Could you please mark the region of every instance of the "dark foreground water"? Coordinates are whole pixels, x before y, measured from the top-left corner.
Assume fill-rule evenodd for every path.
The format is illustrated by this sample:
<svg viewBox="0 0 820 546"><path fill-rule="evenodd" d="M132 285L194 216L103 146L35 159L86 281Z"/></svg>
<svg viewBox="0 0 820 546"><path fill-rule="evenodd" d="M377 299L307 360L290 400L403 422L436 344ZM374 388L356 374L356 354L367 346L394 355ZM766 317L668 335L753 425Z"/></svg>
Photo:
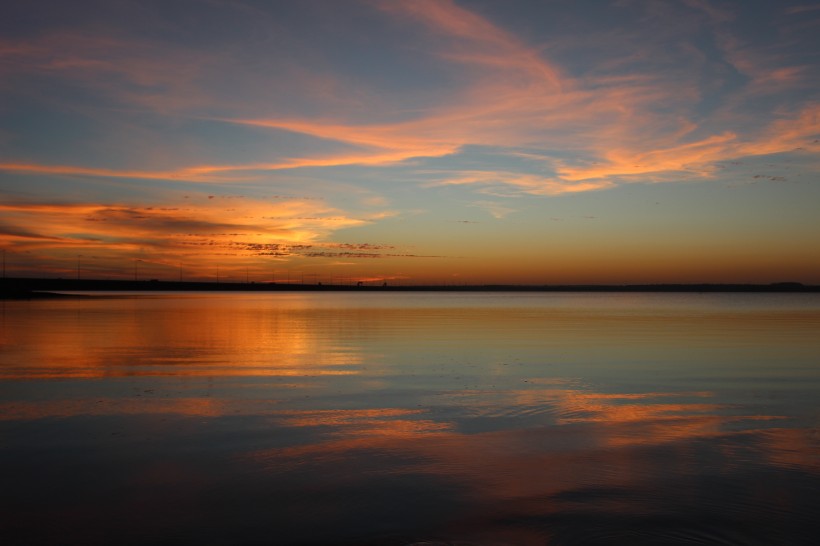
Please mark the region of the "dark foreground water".
<svg viewBox="0 0 820 546"><path fill-rule="evenodd" d="M756 545L815 545L820 528L820 295L665 294L300 294L158 295L153 297L0 302L0 540L2 544L360 545L455 544L486 545L733 544Z"/></svg>

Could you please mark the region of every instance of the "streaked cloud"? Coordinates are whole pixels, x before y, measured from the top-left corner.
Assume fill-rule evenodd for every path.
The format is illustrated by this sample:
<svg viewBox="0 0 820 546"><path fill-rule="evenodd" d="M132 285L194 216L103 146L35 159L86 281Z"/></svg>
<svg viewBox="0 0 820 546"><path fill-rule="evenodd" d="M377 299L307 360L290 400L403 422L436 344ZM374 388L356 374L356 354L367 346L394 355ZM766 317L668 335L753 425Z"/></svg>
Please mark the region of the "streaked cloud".
<svg viewBox="0 0 820 546"><path fill-rule="evenodd" d="M445 104L432 107L422 118L388 124L348 123L306 119L237 119L230 122L285 130L362 147L367 152L341 158L330 157L292 160L291 166L329 166L335 164L376 164L459 154L468 146L490 146L510 149L521 148L550 150L558 145L577 154L573 158L540 157L554 168L555 176L546 177L527 172L463 171L439 181L443 184L485 184L491 182L510 186L532 195L555 195L610 188L628 182L651 182L710 177L715 162L751 156L790 152L809 143L818 130L816 105L792 112L781 112L776 120L748 132L743 119L727 120L720 128L710 129L708 120L699 120L695 112L699 90L682 83L678 75L665 81L662 74L592 75L581 78L566 76L537 49L529 47L493 23L451 2L422 1L378 4L387 13L419 23L445 39L433 53L449 64L467 65L467 84ZM728 58L740 70L751 75L750 90L773 85L785 86L810 81L805 67L781 67L769 70L743 58L754 51L750 46L744 54L721 29L714 31ZM731 15L702 2L688 2L692 8L706 13L715 25L733 20ZM655 110L668 104L679 111L671 116L659 116Z"/></svg>
<svg viewBox="0 0 820 546"><path fill-rule="evenodd" d="M101 2L73 10L44 0L59 17L46 19L18 4L26 23L0 41L0 171L0 203L79 203L96 209L80 222L80 212L3 211L4 239L19 247L25 238L58 261L84 240L186 253L188 247L238 258L264 254L280 261L314 256L316 262L370 256L461 256L460 246L448 249L433 228L478 208L498 220L516 215L516 223L491 222L526 255L527 229L540 229L542 219L602 216L575 203L623 202L619 195L653 184L685 189L695 182L747 191L755 181L788 182L801 193L818 173L818 72L813 56L817 10L805 3L771 4L754 14L740 3L622 1L597 7L593 18L584 4L528 2L473 4L444 0L381 1L258 5L209 3L181 18L161 2L118 5ZM183 188L214 195L237 194L260 204L247 219L230 210L200 205L183 213L176 197ZM385 244L397 251L332 248L340 242ZM739 203L734 213L751 222L755 211ZM317 198L310 207L287 196ZM609 225L629 239L631 227ZM762 162L777 162L782 168L761 169ZM493 252L473 240L475 252ZM786 237L782 221L771 228ZM632 217L645 214L633 203ZM277 206L261 205L277 195ZM807 200L788 193L794 204ZM298 252L291 245L313 245Z"/></svg>
<svg viewBox="0 0 820 546"><path fill-rule="evenodd" d="M281 199L266 201L235 197L226 202L206 195L195 195L176 206L130 206L113 204L53 203L0 203L0 213L5 220L0 226L0 242L14 254L17 268L32 267L54 253L63 256L63 266L71 270L75 254L108 256L97 263L98 270L115 268L117 260L138 259L173 268L183 259L189 267L200 267L217 258L265 256L280 257L331 255L349 257L380 256L380 252L395 250L394 246L371 243L336 243L325 241L336 230L367 224L373 220L366 217L353 218L318 201ZM24 230L15 226L33 226Z"/></svg>

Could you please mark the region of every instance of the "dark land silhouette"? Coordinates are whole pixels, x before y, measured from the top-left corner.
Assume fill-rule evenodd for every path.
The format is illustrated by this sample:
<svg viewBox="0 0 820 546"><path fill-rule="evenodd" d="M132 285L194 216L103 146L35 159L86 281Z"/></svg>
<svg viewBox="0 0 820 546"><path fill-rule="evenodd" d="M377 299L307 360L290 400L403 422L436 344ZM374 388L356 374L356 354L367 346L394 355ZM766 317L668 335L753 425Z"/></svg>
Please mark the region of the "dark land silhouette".
<svg viewBox="0 0 820 546"><path fill-rule="evenodd" d="M69 296L59 292L112 291L142 292L153 291L191 291L230 292L234 291L273 292L295 291L332 292L340 291L365 293L390 291L399 292L443 291L454 292L664 292L695 293L713 292L768 293L805 293L820 292L820 286L791 282L782 282L767 284L718 284L708 283L686 284L570 284L521 285L509 284L447 285L434 284L426 285L395 285L380 283L351 285L347 284L248 282L216 282L141 280L71 279L59 278L31 278L11 277L0 279L0 299L36 299Z"/></svg>

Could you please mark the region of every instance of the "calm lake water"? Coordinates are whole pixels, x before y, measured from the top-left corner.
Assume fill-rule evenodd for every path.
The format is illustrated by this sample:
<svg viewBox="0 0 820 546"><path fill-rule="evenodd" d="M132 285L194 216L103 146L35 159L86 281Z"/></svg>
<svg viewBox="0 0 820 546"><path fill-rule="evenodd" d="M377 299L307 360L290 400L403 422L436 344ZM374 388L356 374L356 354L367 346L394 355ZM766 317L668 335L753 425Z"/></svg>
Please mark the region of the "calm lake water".
<svg viewBox="0 0 820 546"><path fill-rule="evenodd" d="M439 293L305 293L157 294L148 296L0 302L0 540L3 544L360 545L456 544L463 545L558 545L661 544L814 545L820 530L820 294L685 294Z"/></svg>

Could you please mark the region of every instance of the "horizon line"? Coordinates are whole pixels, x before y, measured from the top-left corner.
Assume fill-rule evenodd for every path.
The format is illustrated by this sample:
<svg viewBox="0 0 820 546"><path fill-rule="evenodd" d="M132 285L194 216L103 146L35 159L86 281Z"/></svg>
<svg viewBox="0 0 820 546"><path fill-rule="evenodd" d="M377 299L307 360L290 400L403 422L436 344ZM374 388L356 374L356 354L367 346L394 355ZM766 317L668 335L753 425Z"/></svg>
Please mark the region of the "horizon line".
<svg viewBox="0 0 820 546"><path fill-rule="evenodd" d="M83 279L28 277L2 277L0 281L3 293L26 293L56 290L83 291L105 291L110 290L135 292L152 291L264 292L287 291L360 291L365 292L384 291L509 291L554 292L558 291L595 292L778 292L820 292L820 285L809 285L794 281L783 281L767 283L715 283L709 282L687 283L612 283L592 284L588 283L532 284L485 283L477 284L391 284L387 281L359 282L355 284L301 283L286 283L270 281L184 281L152 279L136 280L114 279Z"/></svg>

